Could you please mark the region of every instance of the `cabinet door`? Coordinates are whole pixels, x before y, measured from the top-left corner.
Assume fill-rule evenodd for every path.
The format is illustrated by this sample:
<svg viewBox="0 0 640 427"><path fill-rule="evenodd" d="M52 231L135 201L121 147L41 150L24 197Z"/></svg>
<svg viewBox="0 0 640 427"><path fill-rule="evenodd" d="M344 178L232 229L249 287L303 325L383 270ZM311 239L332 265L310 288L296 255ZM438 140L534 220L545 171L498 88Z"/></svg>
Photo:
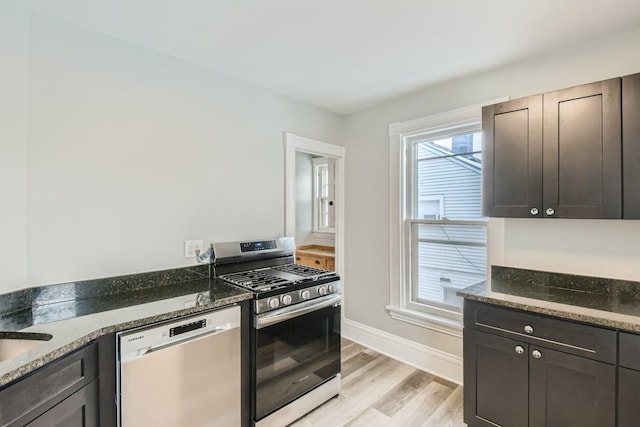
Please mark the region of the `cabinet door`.
<svg viewBox="0 0 640 427"><path fill-rule="evenodd" d="M624 206L623 217L626 219L640 219L640 74L630 75L622 78L622 115L623 137L623 194Z"/></svg>
<svg viewBox="0 0 640 427"><path fill-rule="evenodd" d="M544 94L543 216L548 217L573 218L597 218L620 219L622 214L622 182L621 165L622 161L621 110L621 78L603 81Z"/></svg>
<svg viewBox="0 0 640 427"><path fill-rule="evenodd" d="M464 350L464 420L470 427L484 426L524 427L528 425L528 376L527 345L513 340L464 328Z"/></svg>
<svg viewBox="0 0 640 427"><path fill-rule="evenodd" d="M99 425L98 413L98 379L94 381L73 394L37 418L27 425L29 427L96 427Z"/></svg>
<svg viewBox="0 0 640 427"><path fill-rule="evenodd" d="M483 161L483 215L494 217L540 217L542 213L542 95L524 98L484 107L482 119Z"/></svg>
<svg viewBox="0 0 640 427"><path fill-rule="evenodd" d="M618 427L637 427L640 419L640 372L624 368L619 368L618 399Z"/></svg>
<svg viewBox="0 0 640 427"><path fill-rule="evenodd" d="M0 425L23 426L89 383L97 377L98 364L97 345L93 343L85 347L46 365L23 379L11 385L0 391Z"/></svg>
<svg viewBox="0 0 640 427"><path fill-rule="evenodd" d="M615 427L616 368L612 365L556 351L529 345L529 361L530 427Z"/></svg>

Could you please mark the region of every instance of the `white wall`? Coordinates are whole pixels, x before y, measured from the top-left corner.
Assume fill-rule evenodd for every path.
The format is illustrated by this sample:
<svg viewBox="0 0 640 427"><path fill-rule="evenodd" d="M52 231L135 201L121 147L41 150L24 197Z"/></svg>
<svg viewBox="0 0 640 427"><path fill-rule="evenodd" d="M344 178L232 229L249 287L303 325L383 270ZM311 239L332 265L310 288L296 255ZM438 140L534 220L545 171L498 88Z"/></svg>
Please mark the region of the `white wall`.
<svg viewBox="0 0 640 427"><path fill-rule="evenodd" d="M308 153L296 152L296 207L295 211L296 215L296 235L295 237L297 245L306 245L310 239L313 227L313 170L312 155Z"/></svg>
<svg viewBox="0 0 640 427"><path fill-rule="evenodd" d="M183 258L183 240L202 239L207 242L281 235L284 231L284 130L341 145L345 143L342 117L183 61L36 14L32 15L18 6L8 10L4 2L0 10L2 73L10 73L20 84L9 93L11 127L0 126L2 152L12 150L3 161L15 165L13 172L0 172L12 185L0 194L20 211L11 217L3 211L0 253L29 251L25 257L7 265L0 270L0 291L26 286L162 269L195 264ZM6 231L14 229L8 220L23 226L5 240ZM15 9L19 11L14 19L7 14ZM6 64L15 64L14 69L7 71Z"/></svg>
<svg viewBox="0 0 640 427"><path fill-rule="evenodd" d="M26 283L27 277L27 164L28 106L26 97L28 84L28 58L29 14L20 4L20 0L5 0L0 11L0 178L0 291L3 285L14 286Z"/></svg>
<svg viewBox="0 0 640 427"><path fill-rule="evenodd" d="M567 50L432 88L371 109L352 114L346 117L347 133L346 181L347 185L345 273L349 299L346 303L345 317L384 332L458 356L462 356L462 340L391 319L384 308L389 302L389 133L387 125L453 109L504 96L519 97L593 81L640 72L640 28L615 35ZM640 232L640 221L520 220L497 220L498 231L492 241L491 262L521 267L640 280L640 246L636 243Z"/></svg>

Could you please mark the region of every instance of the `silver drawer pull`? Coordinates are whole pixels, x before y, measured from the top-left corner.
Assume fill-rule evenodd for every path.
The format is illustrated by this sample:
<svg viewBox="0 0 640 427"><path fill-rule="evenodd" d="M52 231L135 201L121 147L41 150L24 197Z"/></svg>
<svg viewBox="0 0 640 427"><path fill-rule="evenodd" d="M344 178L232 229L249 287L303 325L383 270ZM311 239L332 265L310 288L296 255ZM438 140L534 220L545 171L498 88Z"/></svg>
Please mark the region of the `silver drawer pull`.
<svg viewBox="0 0 640 427"><path fill-rule="evenodd" d="M555 210L552 208L547 208L546 211L546 215L551 216L553 216L555 214Z"/></svg>
<svg viewBox="0 0 640 427"><path fill-rule="evenodd" d="M538 215L539 211L536 207L532 207L530 211L531 215L535 216Z"/></svg>
<svg viewBox="0 0 640 427"><path fill-rule="evenodd" d="M532 334L534 332L534 328L532 326L528 325L527 324L524 328L524 331L528 334Z"/></svg>
<svg viewBox="0 0 640 427"><path fill-rule="evenodd" d="M536 359L540 359L542 356L541 352L538 350L533 350L532 352L532 356Z"/></svg>
<svg viewBox="0 0 640 427"><path fill-rule="evenodd" d="M524 353L524 351L525 351L523 347L519 345L518 344L515 348L515 352L520 355Z"/></svg>

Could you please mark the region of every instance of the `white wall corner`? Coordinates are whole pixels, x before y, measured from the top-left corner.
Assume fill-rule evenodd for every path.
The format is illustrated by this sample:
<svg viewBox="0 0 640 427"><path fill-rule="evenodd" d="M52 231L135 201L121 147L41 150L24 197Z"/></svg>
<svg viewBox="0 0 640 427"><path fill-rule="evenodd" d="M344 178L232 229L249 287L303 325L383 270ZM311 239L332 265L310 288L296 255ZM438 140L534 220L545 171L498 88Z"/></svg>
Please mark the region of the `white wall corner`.
<svg viewBox="0 0 640 427"><path fill-rule="evenodd" d="M417 343L345 318L342 327L342 334L345 338L363 345L385 355L419 369L458 384L463 384L463 358L446 353L428 346Z"/></svg>

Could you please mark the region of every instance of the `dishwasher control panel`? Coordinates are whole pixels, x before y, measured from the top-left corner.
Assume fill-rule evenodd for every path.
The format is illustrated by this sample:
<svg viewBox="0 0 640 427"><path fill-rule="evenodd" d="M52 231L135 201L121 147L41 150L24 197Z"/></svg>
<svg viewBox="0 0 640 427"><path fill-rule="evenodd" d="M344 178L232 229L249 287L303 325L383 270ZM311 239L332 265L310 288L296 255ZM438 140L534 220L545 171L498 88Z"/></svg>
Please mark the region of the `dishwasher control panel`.
<svg viewBox="0 0 640 427"><path fill-rule="evenodd" d="M170 328L169 333L171 337L179 335L188 332L206 327L206 318L201 320L197 321Z"/></svg>
<svg viewBox="0 0 640 427"><path fill-rule="evenodd" d="M118 333L118 348L121 360L125 360L181 342L187 339L232 329L240 326L240 308L236 305L215 310L138 328Z"/></svg>

